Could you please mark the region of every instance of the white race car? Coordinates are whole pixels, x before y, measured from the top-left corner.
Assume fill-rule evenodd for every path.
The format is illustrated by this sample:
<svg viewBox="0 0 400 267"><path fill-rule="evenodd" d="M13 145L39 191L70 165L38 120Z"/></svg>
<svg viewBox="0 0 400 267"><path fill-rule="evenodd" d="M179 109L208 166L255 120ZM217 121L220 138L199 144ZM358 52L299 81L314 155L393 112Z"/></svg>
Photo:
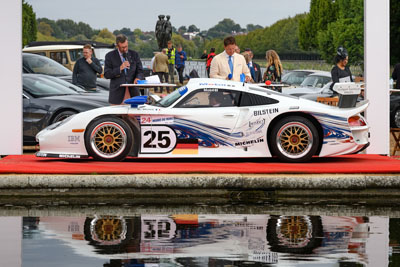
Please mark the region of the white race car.
<svg viewBox="0 0 400 267"><path fill-rule="evenodd" d="M41 149L35 154L40 157L79 158L92 157L97 160L110 161L120 161L128 156L168 158L183 157L221 157L225 158L250 157L276 157L285 162L306 162L314 156L327 156L356 153L368 146L369 128L361 113L368 107L368 100L348 108L335 107L283 94L251 84L213 79L191 79L189 83L151 105L145 104L147 96L134 97L126 101L127 105L122 105L99 108L77 114L43 129L36 137Z"/></svg>

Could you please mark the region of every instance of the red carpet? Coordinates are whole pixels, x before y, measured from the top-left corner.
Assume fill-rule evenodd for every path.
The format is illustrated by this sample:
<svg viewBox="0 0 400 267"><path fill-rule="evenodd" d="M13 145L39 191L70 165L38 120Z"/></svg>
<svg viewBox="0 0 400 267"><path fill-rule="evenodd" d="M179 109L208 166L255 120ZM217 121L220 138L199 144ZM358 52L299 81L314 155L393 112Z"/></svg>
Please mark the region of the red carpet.
<svg viewBox="0 0 400 267"><path fill-rule="evenodd" d="M359 155L352 155L322 158L313 158L309 163L295 164L283 163L279 162L275 159L177 159L157 159L129 158L122 162L100 162L89 159L84 160L68 159L60 159L38 158L33 155L28 155L8 156L0 160L0 173L33 174L134 174L169 173L235 173L280 174L284 173L309 174L336 173L342 174L367 173L400 173L400 161L386 156L361 154Z"/></svg>

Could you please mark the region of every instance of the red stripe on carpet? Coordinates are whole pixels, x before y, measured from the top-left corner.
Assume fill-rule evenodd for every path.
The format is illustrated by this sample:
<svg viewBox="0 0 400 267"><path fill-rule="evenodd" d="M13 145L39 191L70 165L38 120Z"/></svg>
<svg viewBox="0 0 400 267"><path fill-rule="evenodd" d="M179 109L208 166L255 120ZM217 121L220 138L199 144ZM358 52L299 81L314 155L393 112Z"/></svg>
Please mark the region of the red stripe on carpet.
<svg viewBox="0 0 400 267"><path fill-rule="evenodd" d="M39 158L33 155L26 155L8 156L0 160L0 173L35 174L128 174L171 173L248 173L259 174L300 173L311 174L334 173L344 174L355 173L400 173L400 161L386 156L361 154L359 155L352 155L322 158L313 158L311 162L298 164L282 163L275 159L201 159L165 159L159 158L155 159L133 158L128 158L122 162L101 162L90 159L59 159Z"/></svg>

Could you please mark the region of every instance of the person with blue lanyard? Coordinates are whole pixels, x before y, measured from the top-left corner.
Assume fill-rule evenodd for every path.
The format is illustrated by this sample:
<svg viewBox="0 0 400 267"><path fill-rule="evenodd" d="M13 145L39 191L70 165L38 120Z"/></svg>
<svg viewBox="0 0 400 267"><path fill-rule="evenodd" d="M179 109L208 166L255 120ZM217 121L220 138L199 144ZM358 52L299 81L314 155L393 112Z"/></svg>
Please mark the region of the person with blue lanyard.
<svg viewBox="0 0 400 267"><path fill-rule="evenodd" d="M224 39L224 51L216 56L214 58L211 63L210 72L210 78L224 79L225 80L241 81L241 77L245 76L244 77L244 81L248 82L251 80L251 76L250 71L246 63L245 59L242 55L235 53L236 46L236 42L234 36L229 36Z"/></svg>

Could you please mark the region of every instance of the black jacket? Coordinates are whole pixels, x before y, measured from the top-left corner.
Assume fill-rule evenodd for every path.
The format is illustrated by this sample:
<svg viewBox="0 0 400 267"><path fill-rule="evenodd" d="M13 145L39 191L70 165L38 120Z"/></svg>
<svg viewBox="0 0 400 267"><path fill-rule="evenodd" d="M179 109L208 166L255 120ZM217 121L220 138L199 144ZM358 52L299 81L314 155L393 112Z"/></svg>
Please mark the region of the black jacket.
<svg viewBox="0 0 400 267"><path fill-rule="evenodd" d="M120 104L124 98L125 92L125 88L120 87L121 84L132 84L136 78L141 79L144 77L142 63L139 56L137 52L132 50L128 50L127 55L127 59L130 64L130 68L125 71L120 71L120 67L122 63L121 58L117 49L116 49L106 54L105 60L104 73L104 77L110 80L110 85L109 102L112 104ZM139 89L131 87L129 89L132 96L139 95Z"/></svg>
<svg viewBox="0 0 400 267"><path fill-rule="evenodd" d="M330 87L331 90L333 90L333 87L335 83L337 83L341 82L341 79L344 79L350 81L348 82L353 82L352 74L349 67L347 65L344 70L341 69L336 65L332 68L331 73L332 79L332 83Z"/></svg>
<svg viewBox="0 0 400 267"><path fill-rule="evenodd" d="M74 66L72 79L72 83L76 85L80 85L87 89L88 89L96 88L97 84L96 86L97 73L101 74L102 72L102 67L98 59L94 57L90 58L92 59L92 63L91 64L87 63L86 59L83 57L79 59L78 59L75 64Z"/></svg>
<svg viewBox="0 0 400 267"><path fill-rule="evenodd" d="M256 63L253 60L252 62L255 73L255 80L254 78L255 83L261 83L262 81L262 75L260 65Z"/></svg>

